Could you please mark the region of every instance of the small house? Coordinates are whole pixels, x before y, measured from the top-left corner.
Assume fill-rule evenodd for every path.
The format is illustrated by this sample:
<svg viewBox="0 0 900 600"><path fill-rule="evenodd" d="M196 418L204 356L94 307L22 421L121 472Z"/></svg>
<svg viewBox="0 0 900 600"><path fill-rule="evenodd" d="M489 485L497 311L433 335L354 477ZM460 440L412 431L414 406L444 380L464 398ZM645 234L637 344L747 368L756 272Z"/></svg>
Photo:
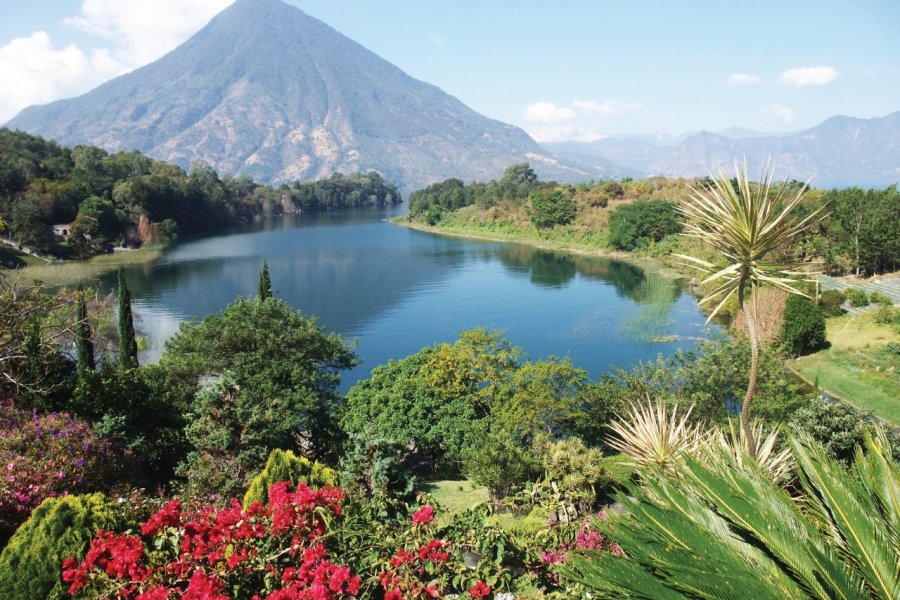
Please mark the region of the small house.
<svg viewBox="0 0 900 600"><path fill-rule="evenodd" d="M56 224L52 225L53 233L54 236L63 240L68 240L71 230L71 226L70 222L65 224Z"/></svg>

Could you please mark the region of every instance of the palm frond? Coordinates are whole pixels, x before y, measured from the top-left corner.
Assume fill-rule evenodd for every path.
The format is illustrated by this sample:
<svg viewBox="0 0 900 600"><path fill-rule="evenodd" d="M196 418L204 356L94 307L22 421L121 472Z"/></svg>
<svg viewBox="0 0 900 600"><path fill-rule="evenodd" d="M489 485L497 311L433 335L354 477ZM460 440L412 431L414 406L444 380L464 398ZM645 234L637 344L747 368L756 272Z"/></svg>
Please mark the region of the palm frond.
<svg viewBox="0 0 900 600"><path fill-rule="evenodd" d="M850 477L842 467L828 456L824 449L807 436L799 436L792 439L790 444L798 466L800 480L809 500L819 505L818 514L826 517L831 540L847 560L864 579L871 594L876 598L900 598L900 563L897 552L898 547L897 530L890 520L897 514L896 489L885 496L876 492L875 498L867 494L873 483L880 481L879 487L893 479L896 484L897 466L879 461L877 457L885 452L870 436L866 444L877 454L869 464L858 456L855 468L857 477ZM873 503L886 501L884 516L874 509Z"/></svg>

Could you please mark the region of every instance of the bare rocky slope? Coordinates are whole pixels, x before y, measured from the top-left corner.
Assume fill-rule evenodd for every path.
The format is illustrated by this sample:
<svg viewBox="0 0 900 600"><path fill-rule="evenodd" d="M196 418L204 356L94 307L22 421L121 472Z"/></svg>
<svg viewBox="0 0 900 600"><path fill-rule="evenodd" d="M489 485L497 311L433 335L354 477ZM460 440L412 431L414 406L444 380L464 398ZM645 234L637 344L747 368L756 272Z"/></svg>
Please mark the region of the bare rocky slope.
<svg viewBox="0 0 900 600"><path fill-rule="evenodd" d="M246 174L262 182L320 178L335 171L350 172L374 169L406 191L451 177L478 181L498 177L509 164L528 160L541 176L566 181L616 174L560 164L519 128L480 115L435 86L417 80L320 21L278 0L238 0L182 45L155 62L106 83L83 96L25 109L6 125L50 138L64 144L92 143L112 151L137 149L151 156L187 167L199 158L226 174Z"/></svg>

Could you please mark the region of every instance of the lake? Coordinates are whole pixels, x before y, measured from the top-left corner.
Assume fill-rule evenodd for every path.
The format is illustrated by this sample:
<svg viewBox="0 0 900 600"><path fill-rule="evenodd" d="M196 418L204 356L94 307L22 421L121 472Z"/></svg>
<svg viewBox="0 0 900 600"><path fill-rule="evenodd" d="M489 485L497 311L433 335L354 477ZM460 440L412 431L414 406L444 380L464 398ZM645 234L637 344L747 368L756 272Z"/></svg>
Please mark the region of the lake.
<svg viewBox="0 0 900 600"><path fill-rule="evenodd" d="M368 375L376 365L409 355L430 344L454 341L462 330L475 327L504 330L507 338L535 359L565 355L596 378L616 366L625 367L688 347L718 328L707 326L694 297L682 289L678 282L627 262L546 251L523 245L445 237L396 226L385 221L405 211L405 207L291 215L171 245L155 263L127 268L124 274L132 293L137 327L148 343L140 362L156 361L181 322L217 312L238 296L255 295L263 259L268 259L274 294L305 314L319 316L321 326L357 341L361 365L342 376L342 390ZM106 288L115 285L113 274L104 280Z"/></svg>

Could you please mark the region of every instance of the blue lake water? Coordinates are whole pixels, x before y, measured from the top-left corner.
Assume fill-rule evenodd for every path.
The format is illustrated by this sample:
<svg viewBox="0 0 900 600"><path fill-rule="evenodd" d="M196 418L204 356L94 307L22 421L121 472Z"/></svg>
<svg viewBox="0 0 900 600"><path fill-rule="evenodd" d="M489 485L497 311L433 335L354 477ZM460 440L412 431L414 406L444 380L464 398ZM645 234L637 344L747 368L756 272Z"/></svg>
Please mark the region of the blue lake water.
<svg viewBox="0 0 900 600"><path fill-rule="evenodd" d="M156 361L181 322L217 312L237 297L255 294L262 261L268 259L274 294L308 315L318 315L321 325L357 342L361 365L342 377L342 390L363 378L378 364L414 353L424 346L455 340L461 331L478 326L504 330L506 337L533 358L565 355L596 378L616 366L626 367L693 344L718 328L708 328L693 296L682 290L679 282L626 262L551 252L520 245L445 237L403 228L386 222L399 209L374 209L289 216L182 242L167 249L156 263L126 269L125 275L134 299L138 330L149 340L141 362Z"/></svg>

